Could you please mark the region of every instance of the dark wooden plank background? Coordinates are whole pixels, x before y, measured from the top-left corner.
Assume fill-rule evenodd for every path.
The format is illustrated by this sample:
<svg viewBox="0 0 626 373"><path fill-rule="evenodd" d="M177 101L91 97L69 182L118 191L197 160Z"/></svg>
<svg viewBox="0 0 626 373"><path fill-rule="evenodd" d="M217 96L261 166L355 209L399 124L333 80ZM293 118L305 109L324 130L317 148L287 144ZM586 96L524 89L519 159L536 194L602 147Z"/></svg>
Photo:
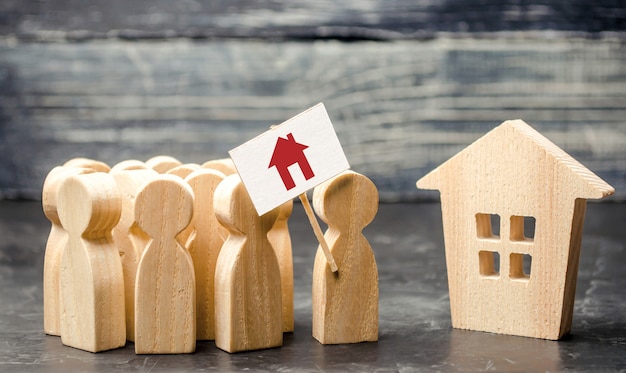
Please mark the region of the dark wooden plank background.
<svg viewBox="0 0 626 373"><path fill-rule="evenodd" d="M622 1L406 1L265 1L261 2L169 1L15 1L0 4L0 196L7 198L39 198L42 181L50 168L74 156L87 156L114 164L127 158L145 159L157 154L169 154L189 163L227 156L228 150L319 101L325 102L352 167L374 179L384 201L431 199L437 194L415 190L415 180L505 119L522 118L618 189L613 201L626 198L626 4Z"/></svg>
<svg viewBox="0 0 626 373"><path fill-rule="evenodd" d="M256 1L174 0L42 0L38 1L4 0L0 6L0 34L14 35L23 40L86 40L116 37L132 39L184 37L189 38L218 38L227 37L277 39L282 38L315 39L324 38L392 40L436 37L442 33L467 34L519 31L563 31L569 34L601 34L624 31L626 27L626 13L624 0L499 0L448 0L436 1L414 0L294 0L290 1L268 0Z"/></svg>

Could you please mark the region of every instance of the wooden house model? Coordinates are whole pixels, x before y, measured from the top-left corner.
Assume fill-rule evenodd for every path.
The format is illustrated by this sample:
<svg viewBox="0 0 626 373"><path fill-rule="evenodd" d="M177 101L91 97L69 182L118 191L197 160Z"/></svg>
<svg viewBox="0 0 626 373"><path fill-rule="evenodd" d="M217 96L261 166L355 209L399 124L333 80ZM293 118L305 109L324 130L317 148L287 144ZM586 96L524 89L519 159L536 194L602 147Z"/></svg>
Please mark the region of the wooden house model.
<svg viewBox="0 0 626 373"><path fill-rule="evenodd" d="M423 189L436 189L440 191L452 322L453 327L457 328L557 340L570 331L571 326L583 225L587 199L598 199L613 194L613 188L527 124L521 120L511 120L503 123L423 177L417 183L417 187Z"/></svg>

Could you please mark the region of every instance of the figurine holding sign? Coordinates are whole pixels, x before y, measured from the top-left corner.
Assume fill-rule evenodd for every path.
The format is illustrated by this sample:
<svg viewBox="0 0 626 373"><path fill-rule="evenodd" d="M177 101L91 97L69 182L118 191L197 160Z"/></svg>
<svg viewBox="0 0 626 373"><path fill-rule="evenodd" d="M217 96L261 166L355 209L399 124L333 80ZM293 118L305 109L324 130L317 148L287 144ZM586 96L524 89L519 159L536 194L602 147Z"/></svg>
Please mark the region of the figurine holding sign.
<svg viewBox="0 0 626 373"><path fill-rule="evenodd" d="M338 275L333 273L324 259L322 250L318 250L315 260L313 276L313 336L322 344L354 343L378 340L378 274L374 254L362 231L374 218L378 209L378 193L376 187L366 176L350 171L346 171L315 188L313 196L314 207L322 219L329 227L325 235L331 251L340 269Z"/></svg>

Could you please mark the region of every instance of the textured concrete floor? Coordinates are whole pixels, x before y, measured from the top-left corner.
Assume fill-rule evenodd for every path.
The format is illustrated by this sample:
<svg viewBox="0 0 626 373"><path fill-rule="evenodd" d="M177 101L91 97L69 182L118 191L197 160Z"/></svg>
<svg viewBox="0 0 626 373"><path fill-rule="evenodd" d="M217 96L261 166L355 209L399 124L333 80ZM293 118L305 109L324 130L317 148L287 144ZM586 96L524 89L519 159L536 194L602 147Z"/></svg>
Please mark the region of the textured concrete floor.
<svg viewBox="0 0 626 373"><path fill-rule="evenodd" d="M285 335L283 347L230 355L216 348L213 342L198 342L196 353L188 355L135 355L132 343L120 349L94 354L63 346L59 338L43 335L42 278L43 250L49 227L39 203L2 201L0 205L0 344L0 371L25 372L90 371L260 371L275 372L310 371L401 372L424 371L553 371L572 369L579 371L602 371L626 368L626 317L624 295L626 284L623 269L626 258L626 204L589 204L587 212L572 331L564 340L557 342L451 329L440 208L440 204L382 204L375 220L365 231L377 257L380 280L380 340L376 343L333 346L322 346L311 337L311 278L316 242L300 205L296 205L290 224L294 247L295 299L295 333Z"/></svg>

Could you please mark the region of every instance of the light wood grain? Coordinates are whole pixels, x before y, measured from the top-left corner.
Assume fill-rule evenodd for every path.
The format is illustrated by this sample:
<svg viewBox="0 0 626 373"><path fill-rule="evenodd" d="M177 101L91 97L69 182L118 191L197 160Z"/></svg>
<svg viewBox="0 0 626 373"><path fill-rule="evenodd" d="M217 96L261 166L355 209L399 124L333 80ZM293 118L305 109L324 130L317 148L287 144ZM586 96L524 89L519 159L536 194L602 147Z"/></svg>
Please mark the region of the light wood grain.
<svg viewBox="0 0 626 373"><path fill-rule="evenodd" d="M175 167L164 173L168 174L173 175L180 177L181 179L185 179L189 174L193 173L193 172L202 168L199 164L187 163Z"/></svg>
<svg viewBox="0 0 626 373"><path fill-rule="evenodd" d="M128 170L140 170L149 168L145 163L145 162L139 160L133 159L127 159L129 160L124 160L114 165L109 172L123 171Z"/></svg>
<svg viewBox="0 0 626 373"><path fill-rule="evenodd" d="M134 312L135 302L135 285L138 262L150 238L144 231L140 229L135 218L135 203L137 195L144 183L156 177L158 173L152 169L144 168L135 169L133 165L130 169L121 170L114 166L110 172L116 183L122 197L122 207L120 220L112 232L113 238L120 255L124 275L126 328L126 337L128 341L134 341L135 316Z"/></svg>
<svg viewBox="0 0 626 373"><path fill-rule="evenodd" d="M233 162L230 158L223 158L219 159L207 161L202 164L202 167L219 171L223 173L224 175L229 176L238 172Z"/></svg>
<svg viewBox="0 0 626 373"><path fill-rule="evenodd" d="M214 212L213 203L215 188L224 180L225 175L218 171L207 169L201 169L190 174L184 179L190 186L194 193L193 213L190 225L192 232L187 242L186 247L192 258L194 266L196 283L196 339L201 340L215 340L215 273L217 260L224 241L219 231L221 227Z"/></svg>
<svg viewBox="0 0 626 373"><path fill-rule="evenodd" d="M67 246L62 256L60 280L61 310L61 340L65 345L93 352L103 351L123 346L126 342L125 327L124 283L122 267L118 251L113 242L111 231L118 221L121 213L121 197L113 179L109 174L97 172L80 175L70 176L58 188L58 215L62 225L68 233Z"/></svg>
<svg viewBox="0 0 626 373"><path fill-rule="evenodd" d="M288 201L278 208L279 212L276 221L268 233L267 237L275 252L279 264L281 279L282 313L283 325L283 332L294 332L294 293L293 262L291 236L289 232L288 221L293 209L293 201Z"/></svg>
<svg viewBox="0 0 626 373"><path fill-rule="evenodd" d="M171 156L165 155L159 155L153 157L149 159L145 162L146 166L153 169L157 172L161 174L165 174L170 170L183 164L177 159Z"/></svg>
<svg viewBox="0 0 626 373"><path fill-rule="evenodd" d="M571 326L586 200L603 198L613 193L613 188L522 120L513 120L504 122L418 181L417 187L440 190L452 321L454 327L459 328L548 339L559 339L569 332ZM524 217L535 220L534 234L530 238L524 227ZM490 215L499 215L499 235L492 229ZM531 256L530 271L522 267L524 254ZM499 253L499 268L494 262L498 257L495 252Z"/></svg>
<svg viewBox="0 0 626 373"><path fill-rule="evenodd" d="M222 158L220 159L212 160L204 162L201 166L204 168L216 170L222 173L226 176L237 174L237 170L231 158ZM220 225L218 229L219 233L223 240L226 240L228 236L228 230L224 226Z"/></svg>
<svg viewBox="0 0 626 373"><path fill-rule="evenodd" d="M72 175L94 172L91 169L57 166L49 172L43 184L42 199L42 205L45 216L51 222L51 229L47 239L44 257L43 278L43 286L44 330L47 334L59 336L61 332L60 291L60 269L62 256L67 244L67 233L62 226L58 215L57 194L59 186L65 179Z"/></svg>
<svg viewBox="0 0 626 373"><path fill-rule="evenodd" d="M378 273L374 254L362 231L374 218L378 209L378 194L375 185L366 177L352 171L347 171L315 187L313 195L313 205L320 218L329 225L324 236L337 263L338 271L333 273L320 247L314 261L312 298L313 310L313 337L323 344L336 344L378 341Z"/></svg>
<svg viewBox="0 0 626 373"><path fill-rule="evenodd" d="M276 256L267 236L278 216L278 209L271 210L262 216L258 216L250 198L238 175L231 175L224 180L215 191L214 208L218 219L229 231L229 235L222 248L216 265L215 290L216 314L216 329L215 342L217 347L230 353L281 346L283 342L281 284L280 270Z"/></svg>
<svg viewBox="0 0 626 373"><path fill-rule="evenodd" d="M337 272L338 267L330 250L329 245L325 238L316 216L310 204L306 193L302 193L299 198L305 211L307 217L315 235L319 244L319 246L326 259L329 264L330 268L332 272Z"/></svg>
<svg viewBox="0 0 626 373"><path fill-rule="evenodd" d="M172 168L165 172L165 174L173 175L184 179L193 172L202 168L199 164L187 163ZM190 237L193 232L193 228L190 224L177 235L177 239L181 246L188 248L187 243Z"/></svg>
<svg viewBox="0 0 626 373"><path fill-rule="evenodd" d="M188 251L177 243L175 236L190 224L193 205L193 191L181 178L171 175L162 175L144 184L135 201L135 217L140 228L153 238L142 254L138 267L135 292L135 353L140 354L169 354L194 352L196 344L195 289L195 279L193 263Z"/></svg>
<svg viewBox="0 0 626 373"><path fill-rule="evenodd" d="M86 168L91 169L97 172L102 172L106 173L110 171L110 166L105 163L101 161L82 157L73 158L65 162L63 166L67 167L82 168Z"/></svg>

